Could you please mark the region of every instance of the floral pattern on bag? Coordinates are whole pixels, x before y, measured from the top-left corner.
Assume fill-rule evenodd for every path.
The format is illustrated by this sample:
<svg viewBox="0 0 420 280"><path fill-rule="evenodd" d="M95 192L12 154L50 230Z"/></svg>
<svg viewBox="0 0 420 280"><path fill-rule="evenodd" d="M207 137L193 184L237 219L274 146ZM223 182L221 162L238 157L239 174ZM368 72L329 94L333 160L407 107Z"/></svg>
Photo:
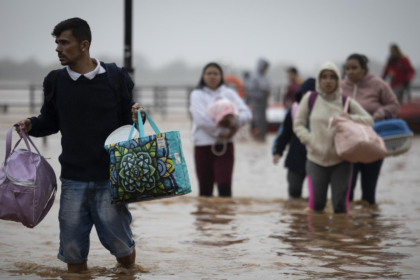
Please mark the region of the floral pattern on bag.
<svg viewBox="0 0 420 280"><path fill-rule="evenodd" d="M165 133L154 135L122 142L106 146L106 149L110 155L110 180L112 187L112 203L129 203L161 196L178 195L178 184L176 178L172 155L169 148ZM162 148L157 148L157 138L165 143Z"/></svg>

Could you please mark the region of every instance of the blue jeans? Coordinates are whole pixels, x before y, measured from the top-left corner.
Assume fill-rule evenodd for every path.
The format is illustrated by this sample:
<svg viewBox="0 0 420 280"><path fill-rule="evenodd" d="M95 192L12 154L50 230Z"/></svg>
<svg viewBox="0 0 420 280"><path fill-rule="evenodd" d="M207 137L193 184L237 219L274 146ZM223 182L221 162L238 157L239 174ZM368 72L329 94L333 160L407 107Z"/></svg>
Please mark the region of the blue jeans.
<svg viewBox="0 0 420 280"><path fill-rule="evenodd" d="M59 252L57 257L64 262L70 264L76 264L87 261L90 245L89 235L94 224L98 235L103 246L113 255L117 258L128 256L133 252L135 245L130 227L132 219L131 215L126 204L115 205L111 205L111 193L109 180L92 182L84 182L62 179L62 190L60 200L59 218L60 230L60 245Z"/></svg>

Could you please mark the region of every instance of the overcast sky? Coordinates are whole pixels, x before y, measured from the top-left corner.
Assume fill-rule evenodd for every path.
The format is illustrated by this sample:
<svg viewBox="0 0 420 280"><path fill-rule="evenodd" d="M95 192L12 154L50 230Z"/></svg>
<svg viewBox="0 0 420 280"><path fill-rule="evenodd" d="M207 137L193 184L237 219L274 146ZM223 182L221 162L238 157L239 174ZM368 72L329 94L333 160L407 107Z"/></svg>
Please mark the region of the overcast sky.
<svg viewBox="0 0 420 280"><path fill-rule="evenodd" d="M353 52L363 53L372 59L384 62L388 54L388 47L391 42L397 42L415 65L420 65L420 0L348 0L215 0L134 0L134 24L133 31L135 52L144 56L152 67L160 67L171 62L182 60L190 65L199 66L210 61L226 59L230 60L233 66L253 67L258 57L264 57L274 63L292 63L306 71L318 68L321 63L327 60L342 61ZM93 36L91 51L91 56L101 56L122 57L123 43L123 0L73 0L69 1L53 0L0 0L0 58L11 58L20 61L33 58L46 65L57 60L54 40L50 34L54 26L62 20L73 17L81 17L89 22Z"/></svg>

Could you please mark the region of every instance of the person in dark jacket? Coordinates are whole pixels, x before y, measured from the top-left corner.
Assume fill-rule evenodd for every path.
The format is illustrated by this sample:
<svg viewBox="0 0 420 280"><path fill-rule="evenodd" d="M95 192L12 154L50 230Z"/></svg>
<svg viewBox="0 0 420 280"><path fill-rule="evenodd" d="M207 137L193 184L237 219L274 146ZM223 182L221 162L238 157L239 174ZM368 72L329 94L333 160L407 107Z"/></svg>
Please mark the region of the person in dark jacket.
<svg viewBox="0 0 420 280"><path fill-rule="evenodd" d="M94 225L102 244L117 260L123 267L130 268L135 262L136 254L134 241L130 227L132 218L127 204L110 204L111 191L109 177L109 156L103 147L106 139L111 133L122 125L130 125L137 121L137 110L141 111L144 123L144 111L139 104L132 102L132 91L134 84L126 71L122 68L117 68L121 78L121 98L119 102L115 90L111 87L107 77L110 72L106 64L90 56L91 31L87 22L79 18L73 18L61 22L55 26L52 34L55 38L57 55L62 65L66 67L57 71L53 88L54 95L50 101L47 97L49 92L49 75L44 79L44 102L39 116L21 120L17 124L21 126L25 133L35 137L41 137L61 132L62 153L59 157L62 183L59 214L60 240L58 258L67 264L69 272L80 272L86 270L91 230Z"/></svg>
<svg viewBox="0 0 420 280"><path fill-rule="evenodd" d="M273 157L274 164L277 164L282 156L287 145L289 144L289 150L285 162L285 166L288 170L287 178L289 186L288 189L290 199L300 198L302 194L302 187L306 174L305 165L307 160L306 155L306 148L300 141L295 134L293 130L293 122L294 116L297 111L298 104L303 96L306 92L315 90L315 79L309 78L298 89L295 96L295 102L287 114L283 125L283 129L281 133L277 138L275 142Z"/></svg>

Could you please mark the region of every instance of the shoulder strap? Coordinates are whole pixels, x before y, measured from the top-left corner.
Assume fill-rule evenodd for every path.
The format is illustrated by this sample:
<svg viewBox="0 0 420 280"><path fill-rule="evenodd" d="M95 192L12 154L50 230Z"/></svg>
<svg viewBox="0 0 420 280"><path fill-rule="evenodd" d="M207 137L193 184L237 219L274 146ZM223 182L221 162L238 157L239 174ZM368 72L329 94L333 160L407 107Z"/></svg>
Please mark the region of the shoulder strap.
<svg viewBox="0 0 420 280"><path fill-rule="evenodd" d="M60 125L58 109L55 102L54 95L55 84L58 76L58 74L61 69L56 69L58 70L52 70L48 75L46 80L46 84L44 90L45 99L49 102L50 101L51 101L54 107L56 118L57 124L60 129Z"/></svg>
<svg viewBox="0 0 420 280"><path fill-rule="evenodd" d="M310 94L308 101L308 110L307 127L310 132L310 118L311 112L313 108L315 102L317 98L318 94L316 91L312 91Z"/></svg>
<svg viewBox="0 0 420 280"><path fill-rule="evenodd" d="M319 94L315 91L312 91L310 94L310 96L308 100L308 108L310 112L312 111L314 104L318 95Z"/></svg>
<svg viewBox="0 0 420 280"><path fill-rule="evenodd" d="M120 103L121 101L122 95L121 93L123 85L122 82L122 77L120 71L118 67L115 63L105 63L101 62L105 67L107 75L108 82L110 86L114 90L116 94L117 102Z"/></svg>
<svg viewBox="0 0 420 280"><path fill-rule="evenodd" d="M343 108L345 106L348 96L342 95L342 100ZM349 105L347 112L350 113L350 102Z"/></svg>
<svg viewBox="0 0 420 280"><path fill-rule="evenodd" d="M132 99L131 92L128 92L129 90L125 83L124 77L123 77L125 70L124 68L120 68L114 63L105 63L101 62L101 65L105 68L108 82L110 86L115 92L118 105L118 114L121 126L123 124L122 115L123 115L121 107L126 103L122 101L123 97L130 98L130 103L132 107L134 104L134 102Z"/></svg>
<svg viewBox="0 0 420 280"><path fill-rule="evenodd" d="M312 91L308 101L308 106L309 112L311 112L313 108L315 102L318 95L319 94L315 91ZM342 96L342 102L343 106L345 105L347 98L347 96L343 95ZM350 109L349 107L349 111L350 113Z"/></svg>
<svg viewBox="0 0 420 280"><path fill-rule="evenodd" d="M47 76L46 85L44 89L44 94L47 101L49 101L53 100L54 94L54 88L56 79L58 75L59 70L52 70Z"/></svg>

